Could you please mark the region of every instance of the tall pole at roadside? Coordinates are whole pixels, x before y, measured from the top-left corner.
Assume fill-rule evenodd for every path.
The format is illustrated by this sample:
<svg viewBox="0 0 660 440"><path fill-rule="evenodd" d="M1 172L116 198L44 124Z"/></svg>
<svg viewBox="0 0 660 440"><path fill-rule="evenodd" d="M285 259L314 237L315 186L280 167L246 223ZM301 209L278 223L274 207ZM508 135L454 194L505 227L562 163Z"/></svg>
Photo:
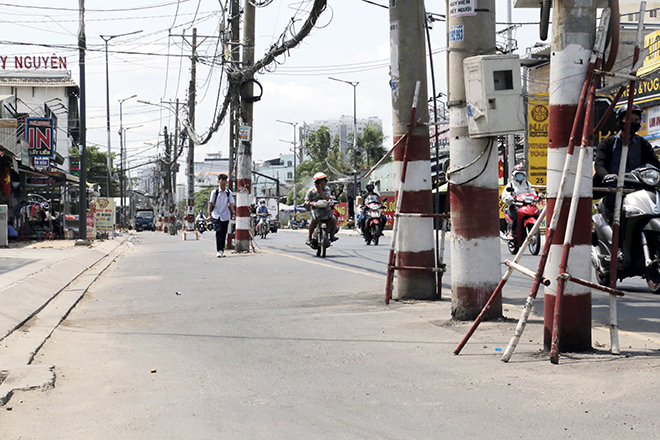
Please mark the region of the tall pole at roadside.
<svg viewBox="0 0 660 440"><path fill-rule="evenodd" d="M79 239L84 241L87 240L87 229L86 225L87 209L86 154L86 92L85 69L85 61L86 41L84 21L84 0L79 0L79 8L80 18L78 39L79 45L79 63L80 85L80 142L79 147L80 157L79 190Z"/></svg>
<svg viewBox="0 0 660 440"><path fill-rule="evenodd" d="M195 146L193 137L189 136L187 164L187 204L186 229L190 231L194 230L194 194L195 190L194 183L194 150ZM197 28L193 28L192 42L191 45L192 50L191 57L191 76L188 91L188 126L194 133L195 125L195 110L196 88L196 71L197 49Z"/></svg>
<svg viewBox="0 0 660 440"><path fill-rule="evenodd" d="M401 199L401 213L432 214L431 169L429 133L428 125L415 125L407 139L401 139L408 133L416 87L419 82L419 101L424 104L417 106L416 121L428 124L427 88L425 46L425 9L423 0L400 0L390 2L390 16L391 90L393 125L393 141L397 146L394 151L395 171L400 180L406 148L407 172L404 188L395 196ZM398 223L397 251L397 266L434 267L433 218L417 217L399 217ZM436 282L434 272L419 270L398 270L398 299L436 299Z"/></svg>
<svg viewBox="0 0 660 440"><path fill-rule="evenodd" d="M352 210L354 219L355 219L355 201L358 195L358 188L357 177L358 173L357 160L357 130L356 107L356 89L359 82L353 82L329 77L329 79L340 82L347 83L353 87L353 140L354 172L354 179L353 202L350 207L350 210ZM354 222L356 230L357 228L357 222Z"/></svg>
<svg viewBox="0 0 660 440"><path fill-rule="evenodd" d="M547 218L552 217L559 191L563 164L566 156L572 127L575 119L579 101L595 40L596 0L577 2L566 0L555 0L553 4L551 60L549 97L548 158ZM566 283L561 301L560 352L591 350L591 289L575 283ZM581 184L568 267L575 278L590 279L591 275L590 257L591 247L591 201L592 192L590 184ZM552 334L556 296L556 282L544 289L544 345L549 350L552 344ZM560 262L563 250L564 232L563 227L555 232L544 277L554 280L560 275ZM567 186L559 222L566 222L573 189L573 184ZM591 175L580 177L591 182Z"/></svg>
<svg viewBox="0 0 660 440"><path fill-rule="evenodd" d="M228 186L231 191L235 191L236 177L237 142L238 138L238 114L239 102L238 98L234 98L230 103L229 118L229 148L228 175L229 179ZM230 45L229 62L232 67L236 67L240 61L240 7L239 0L231 0L230 7L230 30L231 38ZM227 238L226 249L235 249L234 242L235 235L234 228L230 227L227 234Z"/></svg>
<svg viewBox="0 0 660 440"><path fill-rule="evenodd" d="M294 220L297 220L297 213L296 209L297 203L297 185L296 187L297 179L297 174L296 170L297 164L297 152L296 131L296 127L298 124L298 122L292 123L294 122L289 122L281 120L275 120L278 122L287 124L292 125L294 134L293 141L293 170L294 168L293 175L293 204L294 210L293 212L294 216Z"/></svg>
<svg viewBox="0 0 660 440"><path fill-rule="evenodd" d="M473 320L478 316L497 286L501 276L499 226L498 212L499 206L497 141L495 137L471 138L469 134L463 62L466 57L494 54L496 49L495 32L495 0L479 0L478 6L466 15L465 8L454 8L448 1L448 103L450 119L449 130L451 167L449 173L452 183L449 190L452 231L455 237L451 250L452 272L451 282L452 294L452 318L459 320ZM493 319L502 315L501 295L494 299L484 319ZM452 173L452 169L462 171Z"/></svg>
<svg viewBox="0 0 660 440"><path fill-rule="evenodd" d="M250 252L250 211L249 207L252 190L251 174L253 125L253 101L249 99L254 95L252 77L246 78L241 87L242 104L241 102L242 123L249 128L250 134L247 139L240 139L237 153L236 228L236 252ZM246 69L254 65L255 7L252 0L244 0L244 25L242 69Z"/></svg>
<svg viewBox="0 0 660 440"><path fill-rule="evenodd" d="M112 180L111 176L112 172L111 141L110 105L109 88L109 73L108 50L108 42L113 39L118 37L130 35L142 32L142 30L138 30L133 32L115 35L98 35L104 40L105 44L106 84L106 117L107 139L107 197L112 197Z"/></svg>

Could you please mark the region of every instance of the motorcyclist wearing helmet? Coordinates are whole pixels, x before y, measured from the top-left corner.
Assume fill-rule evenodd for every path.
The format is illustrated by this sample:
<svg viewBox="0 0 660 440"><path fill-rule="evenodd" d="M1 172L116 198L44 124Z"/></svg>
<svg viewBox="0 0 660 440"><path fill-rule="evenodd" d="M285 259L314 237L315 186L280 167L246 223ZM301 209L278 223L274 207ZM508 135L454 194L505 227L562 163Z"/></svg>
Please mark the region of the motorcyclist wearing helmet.
<svg viewBox="0 0 660 440"><path fill-rule="evenodd" d="M257 226L262 219L267 222L269 220L267 220L270 215L270 213L268 207L267 207L265 199L261 199L257 208L256 209L256 213L257 219L256 224Z"/></svg>
<svg viewBox="0 0 660 440"><path fill-rule="evenodd" d="M313 177L314 183L314 187L309 190L305 197L304 206L312 212L312 217L308 231L308 238L306 242L307 246L311 244L312 235L318 220L323 220L328 219L329 229L331 231L331 241L336 241L338 238L333 235L336 227L336 220L330 207L324 208L316 208L314 205L316 201L323 200L329 201L331 198L331 191L327 184L327 177L323 172L318 172Z"/></svg>
<svg viewBox="0 0 660 440"><path fill-rule="evenodd" d="M512 222L507 233L507 239L509 240L513 239L513 235L517 225L517 218L518 206L513 203L515 196L527 193L536 195L536 193L527 179L525 169L522 164L517 164L513 169L509 180L502 193L501 198L504 203L506 203L509 216ZM507 190L512 187L513 191Z"/></svg>
<svg viewBox="0 0 660 440"><path fill-rule="evenodd" d="M594 167L596 175L594 179L594 186L616 186L618 177L627 111L627 103L616 110L616 117L620 130L617 134L609 137L600 142L597 149ZM651 145L647 140L636 134L641 126L642 112L639 106L633 104L631 110L627 160L625 172L629 172L646 164L652 165L660 169L660 162L654 153ZM610 193L605 196L604 202L608 221L612 222L616 193Z"/></svg>
<svg viewBox="0 0 660 440"><path fill-rule="evenodd" d="M363 231L366 219L366 205L369 203L375 202L379 204L382 204L379 194L375 192L375 185L373 181L369 181L365 188L366 192L363 196L362 204L360 208L359 221L359 230ZM381 213L380 221L380 225L381 235L386 223L386 219L385 215Z"/></svg>

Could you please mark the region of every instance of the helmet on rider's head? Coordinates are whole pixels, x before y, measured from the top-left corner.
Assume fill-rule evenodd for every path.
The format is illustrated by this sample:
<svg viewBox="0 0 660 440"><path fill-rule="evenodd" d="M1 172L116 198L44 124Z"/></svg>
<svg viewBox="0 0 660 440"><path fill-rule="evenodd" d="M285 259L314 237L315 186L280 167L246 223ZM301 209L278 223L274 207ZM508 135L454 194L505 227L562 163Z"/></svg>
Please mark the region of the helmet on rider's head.
<svg viewBox="0 0 660 440"><path fill-rule="evenodd" d="M615 112L617 121L624 119L627 113L628 107L627 103L621 106L622 107L617 108ZM633 104L631 108L631 113L636 113L641 119L642 113L642 111L638 105L634 104Z"/></svg>
<svg viewBox="0 0 660 440"><path fill-rule="evenodd" d="M259 202L260 205L265 205L266 203L265 199L261 199Z"/></svg>
<svg viewBox="0 0 660 440"><path fill-rule="evenodd" d="M322 172L317 172L313 177L313 179L315 183L320 180L326 179L327 181L327 175Z"/></svg>
<svg viewBox="0 0 660 440"><path fill-rule="evenodd" d="M375 186L374 182L373 181L369 181L366 186L366 188L369 192L370 191L374 190Z"/></svg>
<svg viewBox="0 0 660 440"><path fill-rule="evenodd" d="M526 176L526 172L524 167L522 164L518 164L513 167L511 175L512 179L514 179L519 182L523 182L525 180Z"/></svg>

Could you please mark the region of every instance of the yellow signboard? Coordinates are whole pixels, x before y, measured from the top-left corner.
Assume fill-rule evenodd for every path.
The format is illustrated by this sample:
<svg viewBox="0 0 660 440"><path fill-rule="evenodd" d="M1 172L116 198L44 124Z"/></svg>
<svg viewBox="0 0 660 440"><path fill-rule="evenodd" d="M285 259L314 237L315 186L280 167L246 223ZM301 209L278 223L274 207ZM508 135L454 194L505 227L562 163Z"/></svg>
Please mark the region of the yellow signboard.
<svg viewBox="0 0 660 440"><path fill-rule="evenodd" d="M547 93L540 93L538 94L530 94L528 105L528 148L529 182L534 186L539 185L543 186L547 184L547 158L549 115L549 98Z"/></svg>
<svg viewBox="0 0 660 440"><path fill-rule="evenodd" d="M644 71L651 70L648 68L657 67L660 63L660 29L654 32L649 34L644 37L644 47L648 49L648 54L645 58L643 63Z"/></svg>

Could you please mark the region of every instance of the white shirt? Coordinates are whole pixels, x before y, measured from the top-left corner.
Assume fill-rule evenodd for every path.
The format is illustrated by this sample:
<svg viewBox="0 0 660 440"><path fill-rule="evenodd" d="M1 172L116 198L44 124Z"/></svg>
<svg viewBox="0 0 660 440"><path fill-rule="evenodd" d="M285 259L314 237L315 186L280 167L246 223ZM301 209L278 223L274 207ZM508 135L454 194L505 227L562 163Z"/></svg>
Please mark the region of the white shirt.
<svg viewBox="0 0 660 440"><path fill-rule="evenodd" d="M233 195L231 193L228 189L222 190L218 187L211 192L209 203L215 205L211 214L212 219L218 219L221 221L227 221L231 219L231 212L228 206L235 204Z"/></svg>

